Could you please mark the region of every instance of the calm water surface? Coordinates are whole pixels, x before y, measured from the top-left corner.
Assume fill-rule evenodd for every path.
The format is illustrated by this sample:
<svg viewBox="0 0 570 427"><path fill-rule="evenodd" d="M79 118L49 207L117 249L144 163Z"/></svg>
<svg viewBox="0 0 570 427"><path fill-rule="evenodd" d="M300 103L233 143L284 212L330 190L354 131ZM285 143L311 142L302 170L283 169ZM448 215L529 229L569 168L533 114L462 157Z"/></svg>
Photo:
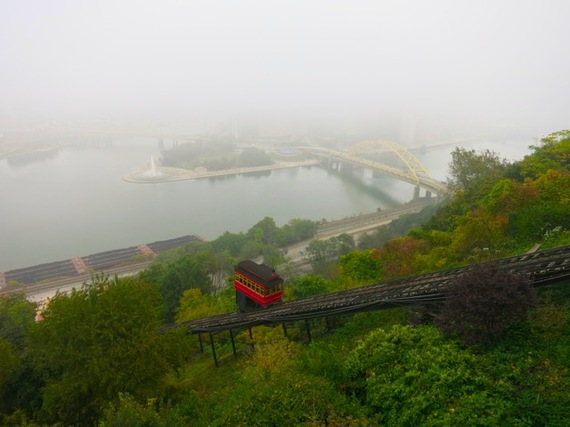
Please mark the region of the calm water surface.
<svg viewBox="0 0 570 427"><path fill-rule="evenodd" d="M123 181L122 176L150 162L151 156L159 157L160 153L156 140L140 140L119 141L106 148L64 148L53 158L17 166L8 164L7 160L0 160L0 271L59 260L191 234L199 235L211 240L226 232L244 232L266 216L273 217L279 227L293 218L334 220L399 205L410 200L413 190L412 186L389 178L374 175L367 171L358 171L351 175L340 175L316 166L277 170L271 172L167 183L135 184ZM417 155L434 178L444 179L451 147Z"/></svg>

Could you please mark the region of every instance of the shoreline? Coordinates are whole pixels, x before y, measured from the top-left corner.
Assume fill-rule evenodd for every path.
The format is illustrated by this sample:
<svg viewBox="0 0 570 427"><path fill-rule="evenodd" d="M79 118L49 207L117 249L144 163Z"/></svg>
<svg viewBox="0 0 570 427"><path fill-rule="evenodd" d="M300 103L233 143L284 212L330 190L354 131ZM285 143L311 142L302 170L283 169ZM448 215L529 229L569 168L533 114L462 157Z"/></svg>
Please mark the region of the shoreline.
<svg viewBox="0 0 570 427"><path fill-rule="evenodd" d="M389 223L403 214L419 211L427 205L436 202L436 199L413 202L401 206L380 211L363 214L354 217L335 220L319 225L316 234L310 239L294 243L283 247L293 262L299 262L303 260L300 254L312 240L326 240L338 235L345 233L355 236L373 231L381 226ZM153 258L138 262L127 262L101 268L95 268L86 272L71 276L61 276L45 279L36 283L26 283L16 287L0 286L0 296L20 292L26 293L27 297L34 301L40 301L55 294L56 291L64 293L74 288L78 289L92 278L94 273L102 273L110 277L114 275L122 276L134 274L144 269L152 262ZM31 268L44 265L40 264L23 268ZM58 261L63 262L72 261L70 259ZM115 251L110 249L109 253Z"/></svg>
<svg viewBox="0 0 570 427"><path fill-rule="evenodd" d="M203 168L198 168L191 170L181 168L165 167L156 167L156 175L151 175L152 170L149 166L136 170L124 175L122 179L127 182L132 183L150 184L172 182L199 179L222 176L243 174L281 169L316 165L320 162L316 160L308 160L300 162L276 162L270 165L245 168L237 168L214 171L208 171Z"/></svg>

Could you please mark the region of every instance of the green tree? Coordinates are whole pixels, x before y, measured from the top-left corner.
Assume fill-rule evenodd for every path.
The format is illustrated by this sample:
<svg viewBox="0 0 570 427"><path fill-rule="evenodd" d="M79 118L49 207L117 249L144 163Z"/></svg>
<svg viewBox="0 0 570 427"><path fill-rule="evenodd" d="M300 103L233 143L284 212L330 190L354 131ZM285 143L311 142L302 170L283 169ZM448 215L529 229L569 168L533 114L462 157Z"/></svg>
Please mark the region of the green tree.
<svg viewBox="0 0 570 427"><path fill-rule="evenodd" d="M335 260L337 254L336 254L334 245L328 240L312 240L308 245L306 249L306 256L309 261L314 269L318 269L323 266Z"/></svg>
<svg viewBox="0 0 570 427"><path fill-rule="evenodd" d="M353 381L353 392L362 397L363 403L374 413L381 417L382 424L394 426L447 425L513 425L508 396L513 390L503 382L498 382L480 361L468 351L462 349L454 342L445 340L438 330L431 326L412 327L396 325L389 330L378 329L372 332L354 349L345 362L346 373Z"/></svg>
<svg viewBox="0 0 570 427"><path fill-rule="evenodd" d="M209 293L213 291L212 280L208 273L207 267L204 262L203 256L196 254L184 253L173 261L167 264L161 263L152 265L140 274L141 278L157 285L162 296L164 307L164 315L166 322L172 322L180 299L184 291L190 288L198 288L204 293Z"/></svg>
<svg viewBox="0 0 570 427"><path fill-rule="evenodd" d="M492 215L483 209L478 209L462 217L458 221L459 224L455 230L451 247L458 260L480 261L484 261L497 257L504 249L508 239L505 233L506 224L508 223L508 216L501 214Z"/></svg>
<svg viewBox="0 0 570 427"><path fill-rule="evenodd" d="M27 300L25 294L13 294L0 297L0 336L15 345L17 350L21 352L24 347L24 341L30 327L34 324L34 320L37 308L37 305Z"/></svg>
<svg viewBox="0 0 570 427"><path fill-rule="evenodd" d="M319 264L332 262L337 260L340 256L350 252L350 250L354 249L354 241L351 236L345 234L340 236L336 236L329 239L321 240L314 240L310 242L306 249L307 256L312 263Z"/></svg>
<svg viewBox="0 0 570 427"><path fill-rule="evenodd" d="M232 256L242 258L251 258L259 256L263 253L262 245L270 245L274 247L283 247L295 242L312 238L316 233L318 224L314 221L299 219L293 219L287 224L280 228L276 226L274 219L270 217L266 217L260 221L248 230L247 234L242 233L234 234L227 231L211 243L211 250L214 252L221 252L227 249Z"/></svg>
<svg viewBox="0 0 570 427"><path fill-rule="evenodd" d="M489 150L485 150L478 153L474 150L468 150L458 147L452 153L452 159L449 166L449 176L447 182L450 189L456 193L462 194L471 202L482 196L501 178L502 178L508 164L506 160L499 158L497 154Z"/></svg>
<svg viewBox="0 0 570 427"><path fill-rule="evenodd" d="M34 327L37 305L27 300L25 294L13 294L0 297L0 348L0 372L0 413L9 413L20 407L28 409L37 407L39 388L42 383L40 378L30 365L28 345L28 336L30 329Z"/></svg>
<svg viewBox="0 0 570 427"><path fill-rule="evenodd" d="M328 425L347 426L359 426L376 425L363 417L357 405L353 405L350 399L337 389L331 381L313 374L299 374L297 370L292 370L285 374L281 373L253 382L242 379L234 384L233 391L223 401L219 401L216 409L219 415L210 426L250 426L255 427L324 426ZM252 376L250 369L245 375ZM283 360L279 360L276 364L281 364Z"/></svg>
<svg viewBox="0 0 570 427"><path fill-rule="evenodd" d="M366 233L358 237L358 249L363 250L379 248L383 246L389 240L401 237L401 235L388 225L385 225L380 227L376 230L370 233Z"/></svg>
<svg viewBox="0 0 570 427"><path fill-rule="evenodd" d="M233 268L236 260L230 254L228 250L220 252L206 251L200 252L200 256L209 276L210 277L214 293L218 294L224 290L228 283L227 279L233 275Z"/></svg>
<svg viewBox="0 0 570 427"><path fill-rule="evenodd" d="M198 288L192 288L184 291L177 309L176 322L180 322L235 311L235 294L233 289L224 291L224 295L204 295Z"/></svg>
<svg viewBox="0 0 570 427"><path fill-rule="evenodd" d="M374 282L379 281L382 273L382 267L378 259L378 256L375 256L377 250L368 250L364 251L353 251L341 256L340 261L340 270L341 278L345 279L356 280L362 282L374 283Z"/></svg>
<svg viewBox="0 0 570 427"><path fill-rule="evenodd" d="M442 208L441 204L434 204L425 207L418 213L405 214L385 225L380 227L373 232L359 235L357 247L362 250L381 248L387 241L404 236L414 228L418 228L433 218Z"/></svg>
<svg viewBox="0 0 570 427"><path fill-rule="evenodd" d="M295 278L287 284L287 296L294 300L306 298L322 294L325 294L333 291L333 283L321 276L307 275Z"/></svg>
<svg viewBox="0 0 570 427"><path fill-rule="evenodd" d="M533 181L528 180L523 184L513 185L510 191L504 191L500 196L493 199L494 204L491 208L497 211L501 210L509 217L505 229L506 233L513 239L523 242L540 241L545 238L548 233L556 229L570 229L570 217L568 213L570 209L570 172L550 169Z"/></svg>
<svg viewBox="0 0 570 427"><path fill-rule="evenodd" d="M266 152L258 148L254 147L248 147L243 150L240 154L238 160L238 165L241 167L253 167L258 166L269 165L274 163Z"/></svg>
<svg viewBox="0 0 570 427"><path fill-rule="evenodd" d="M131 396L127 394L119 393L119 403L111 403L105 410L103 418L98 424L99 427L166 427L167 425L157 410L157 404L156 399L149 399L146 404L140 404Z"/></svg>
<svg viewBox="0 0 570 427"><path fill-rule="evenodd" d="M313 240L307 245L306 252L306 257L310 263L315 273L324 274L334 265L338 263L339 257L346 254L355 249L355 243L353 237L345 233L325 240Z"/></svg>
<svg viewBox="0 0 570 427"><path fill-rule="evenodd" d="M520 163L520 174L525 178L536 178L546 173L549 169L570 171L570 130L563 130L551 134L541 140L540 144L536 146L531 146L532 153L526 156Z"/></svg>
<svg viewBox="0 0 570 427"><path fill-rule="evenodd" d="M545 201L550 202L556 205L560 205L566 209L570 209L570 172L566 171L550 169L534 181L534 185L540 193L541 199Z"/></svg>
<svg viewBox="0 0 570 427"><path fill-rule="evenodd" d="M302 219L291 219L287 225L292 229L295 240L293 241L299 241L312 239L317 232L318 224L314 221Z"/></svg>
<svg viewBox="0 0 570 427"><path fill-rule="evenodd" d="M451 246L454 237L453 233L442 231L435 229L427 231L423 229L421 230L414 230L408 234L411 237L422 240L422 249L420 253L416 253L416 259L419 265L423 266L422 272L428 272L440 270L460 265L457 260L457 254Z"/></svg>
<svg viewBox="0 0 570 427"><path fill-rule="evenodd" d="M286 259L285 260L285 255L283 250L273 246L268 245L263 248L263 263L274 268L285 263Z"/></svg>
<svg viewBox="0 0 570 427"><path fill-rule="evenodd" d="M20 362L15 346L11 343L0 336L0 397L4 397L5 386L9 383L14 376ZM0 405L0 409L3 409L2 405Z"/></svg>
<svg viewBox="0 0 570 427"><path fill-rule="evenodd" d="M260 221L247 231L247 235L249 239L262 243L266 245L277 245L279 237L279 229L276 224L273 218L269 217L266 217Z"/></svg>
<svg viewBox="0 0 570 427"><path fill-rule="evenodd" d="M220 157L212 158L203 161L201 165L207 169L207 170L212 171L230 169L236 166L236 160L234 156L222 156Z"/></svg>
<svg viewBox="0 0 570 427"><path fill-rule="evenodd" d="M211 425L218 426L279 426L324 425L367 425L366 419L361 416L358 406L351 404L351 400L335 387L332 382L313 373L300 372L295 365L299 350L295 343L282 337L278 339L274 337L270 342L264 342L259 336L262 332L257 330L256 351L242 373L226 392L217 392L216 419Z"/></svg>
<svg viewBox="0 0 570 427"><path fill-rule="evenodd" d="M336 252L339 257L349 253L355 249L355 243L354 238L350 235L346 233L343 233L330 239L329 239L335 246Z"/></svg>
<svg viewBox="0 0 570 427"><path fill-rule="evenodd" d="M233 256L235 257L239 256L240 252L245 244L247 240L247 236L242 233L234 234L227 231L226 232L213 241L211 245L214 252L222 252L226 250Z"/></svg>
<svg viewBox="0 0 570 427"><path fill-rule="evenodd" d="M243 259L251 259L256 258L262 255L265 247L265 245L259 241L253 240L248 240L242 247L239 254L238 258Z"/></svg>
<svg viewBox="0 0 570 427"><path fill-rule="evenodd" d="M155 287L137 277L117 279L96 278L93 282L67 295L58 294L52 299L44 312L44 320L36 324L30 336L30 346L35 366L45 380L42 396L41 418L47 422L61 422L66 425L89 425L95 422L108 402L113 401L119 392L126 392L142 398L153 396L157 391L165 374L169 372L171 360L159 334L160 316L160 296Z"/></svg>

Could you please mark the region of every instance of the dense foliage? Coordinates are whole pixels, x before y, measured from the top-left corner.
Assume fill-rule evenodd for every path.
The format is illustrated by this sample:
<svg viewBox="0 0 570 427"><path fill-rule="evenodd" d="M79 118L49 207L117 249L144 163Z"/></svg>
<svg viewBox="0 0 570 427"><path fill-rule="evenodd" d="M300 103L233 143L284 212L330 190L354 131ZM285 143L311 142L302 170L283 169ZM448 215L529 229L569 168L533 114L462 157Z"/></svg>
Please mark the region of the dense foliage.
<svg viewBox="0 0 570 427"><path fill-rule="evenodd" d="M259 257L257 256L269 257L266 263L273 266L280 263L272 262L271 255L274 255L274 249L286 247L288 245L313 238L317 232L318 223L314 221L299 219L293 219L283 226L278 228L273 218L265 217L246 232L248 233L234 233L226 232L211 243L212 251L219 252L226 251L233 256L241 259ZM276 261L284 260L281 258Z"/></svg>
<svg viewBox="0 0 570 427"><path fill-rule="evenodd" d="M456 278L452 284L446 291L446 299L441 313L438 317L437 323L443 331L459 335L466 344L488 343L500 335L512 325L521 323L528 319L530 309L536 307L537 299L529 277L519 274L499 269L495 263L487 263L471 267L466 273Z"/></svg>
<svg viewBox="0 0 570 427"><path fill-rule="evenodd" d="M20 294L0 298L0 425L45 426L267 426L467 425L570 426L570 287L568 283L541 289L537 301L523 278L494 271L489 263L485 269L473 268L458 280L436 322L447 335L431 323L411 327L407 309L392 309L312 321L312 343L308 340L304 322L287 325L288 340L281 328L259 327L234 335L239 357L233 359L230 339L224 332L213 337L221 364L216 370L208 345L200 352L197 338L167 323L234 311L234 293L228 284L236 257L262 257L273 266L285 261L284 246L314 237L317 223L295 219L280 228L267 216L246 233L226 233L212 242L196 243L162 255L141 276L118 278L95 277L92 282L69 294L57 294L42 311L43 320L33 321L38 307ZM305 252L314 269L310 275L298 275L286 283L286 298L296 299L524 252L537 242L546 248L570 244L570 132L564 131L549 136L520 162L508 163L489 152L455 150L449 180L456 193L436 210L409 216L356 243L350 236L340 236L327 243L316 241Z"/></svg>
<svg viewBox="0 0 570 427"><path fill-rule="evenodd" d="M213 144L212 141L196 141L177 144L171 148L162 151L162 165L172 167L184 167L195 168L202 159L210 157L220 157L225 153L232 152L235 148L234 143L227 141L217 141Z"/></svg>
<svg viewBox="0 0 570 427"><path fill-rule="evenodd" d="M436 328L429 326L412 327L408 326L395 326L389 330L379 329L372 332L352 351L345 363L348 374L355 381L353 386L357 395L361 396L364 405L375 413L380 414L382 423L398 426L437 425L512 425L509 414L509 402L503 398L512 391L511 386L502 381L496 381L489 369L477 356L461 348L454 342L445 340Z"/></svg>
<svg viewBox="0 0 570 427"><path fill-rule="evenodd" d="M338 258L349 253L355 249L355 243L353 237L345 233L326 239L318 239L311 241L307 247L305 256L311 265L314 272L320 274L329 276L334 276L335 268Z"/></svg>
<svg viewBox="0 0 570 427"><path fill-rule="evenodd" d="M227 141L204 141L202 142L190 142L179 144L167 150L162 150L162 162L164 166L177 167L192 169L199 167L212 171L236 168L239 167L253 167L273 164L273 162L269 155L264 151L255 147L247 147L240 150L234 143Z"/></svg>
<svg viewBox="0 0 570 427"><path fill-rule="evenodd" d="M316 275L305 275L294 278L291 282L287 284L287 290L286 294L289 300L293 300L302 299L331 292L334 288L334 284L322 276Z"/></svg>
<svg viewBox="0 0 570 427"><path fill-rule="evenodd" d="M38 323L31 333L30 349L33 353L32 359L45 384L42 390L43 402L40 411L48 420L60 420L68 424L94 422L101 414L108 396L123 392L142 397L150 395L159 388L162 376L168 371L171 355L166 354L162 338L158 333L160 317L160 295L154 287L139 279L110 280L102 278L69 295L59 295L54 297L44 312L44 321Z"/></svg>

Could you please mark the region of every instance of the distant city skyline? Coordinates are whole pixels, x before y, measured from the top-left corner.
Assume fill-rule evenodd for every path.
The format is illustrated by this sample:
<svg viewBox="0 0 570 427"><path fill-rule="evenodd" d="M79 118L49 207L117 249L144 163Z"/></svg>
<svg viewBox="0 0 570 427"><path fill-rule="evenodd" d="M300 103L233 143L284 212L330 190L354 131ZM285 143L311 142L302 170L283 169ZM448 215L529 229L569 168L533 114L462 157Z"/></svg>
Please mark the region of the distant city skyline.
<svg viewBox="0 0 570 427"><path fill-rule="evenodd" d="M570 113L570 57L564 54L564 43L570 39L570 2L563 0L505 0L494 2L396 0L351 2L346 0L295 0L288 2L268 2L260 0L197 2L142 0L135 2L107 0L78 2L66 0L3 0L0 4L0 122L30 117L48 123L159 123L170 120L176 123L186 120L229 120L291 122L332 132L350 127L346 123L358 123L364 133L378 135L387 130L390 138L418 139L427 128L432 133L470 133L484 128L492 135L517 129L516 133L531 139L566 127ZM415 130L400 131L402 116L414 117Z"/></svg>

